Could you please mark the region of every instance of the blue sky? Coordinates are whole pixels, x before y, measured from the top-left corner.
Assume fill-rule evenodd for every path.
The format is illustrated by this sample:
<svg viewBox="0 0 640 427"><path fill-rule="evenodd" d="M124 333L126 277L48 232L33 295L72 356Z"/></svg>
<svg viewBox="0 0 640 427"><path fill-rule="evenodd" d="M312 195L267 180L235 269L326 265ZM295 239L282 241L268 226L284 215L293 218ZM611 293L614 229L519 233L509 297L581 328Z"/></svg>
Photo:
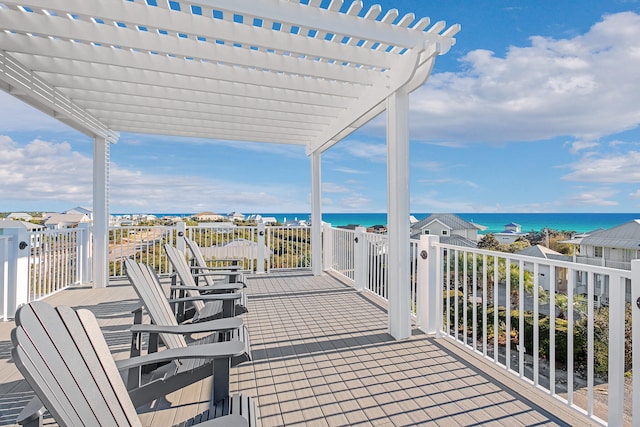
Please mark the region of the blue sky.
<svg viewBox="0 0 640 427"><path fill-rule="evenodd" d="M401 16L409 12L463 26L454 48L438 59L427 83L411 95L411 212L640 212L640 0L522 1L498 0L379 1L384 11L397 7ZM111 148L111 212L193 212L204 211L257 213L280 212L310 212L310 162L301 147L125 134ZM77 206L92 206L92 140L0 91L0 211L58 211ZM382 115L322 155L323 207L324 212L386 212L385 119ZM365 0L365 10L375 3Z"/></svg>

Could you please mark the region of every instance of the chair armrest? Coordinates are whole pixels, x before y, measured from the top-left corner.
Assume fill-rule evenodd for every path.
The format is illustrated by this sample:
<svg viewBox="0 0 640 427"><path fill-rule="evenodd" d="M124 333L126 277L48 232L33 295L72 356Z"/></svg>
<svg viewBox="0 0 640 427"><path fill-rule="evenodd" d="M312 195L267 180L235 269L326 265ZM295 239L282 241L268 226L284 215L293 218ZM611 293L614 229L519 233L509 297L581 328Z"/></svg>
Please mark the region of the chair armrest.
<svg viewBox="0 0 640 427"><path fill-rule="evenodd" d="M240 270L240 266L217 267L201 266L191 266L192 271L193 270L214 271L219 271L220 273L224 273L232 275L239 275L243 273Z"/></svg>
<svg viewBox="0 0 640 427"><path fill-rule="evenodd" d="M164 350L160 352L148 354L123 360L116 361L116 365L119 370L124 370L150 364L176 360L177 359L191 359L195 358L220 359L230 358L245 353L245 343L240 341L227 341L229 342L214 343L198 345Z"/></svg>
<svg viewBox="0 0 640 427"><path fill-rule="evenodd" d="M33 397L19 414L15 422L20 425L27 427L33 427L42 426L42 421L43 415L46 409L43 404L37 396Z"/></svg>
<svg viewBox="0 0 640 427"><path fill-rule="evenodd" d="M232 283L228 283L224 283L216 284L212 286L206 285L198 285L194 286L188 285L174 285L170 286L170 289L179 291L182 290L194 290L202 292L230 291L231 290L240 290L244 288L244 283L240 282Z"/></svg>
<svg viewBox="0 0 640 427"><path fill-rule="evenodd" d="M135 334L138 333L160 333L183 334L189 334L205 332L225 331L237 329L243 326L243 319L236 317L219 319L191 324L175 325L138 324L131 325L130 331Z"/></svg>
<svg viewBox="0 0 640 427"><path fill-rule="evenodd" d="M238 293L219 293L217 294L211 294L201 295L190 297L173 298L168 300L169 304L174 304L182 302L199 301L207 302L208 301L220 301L237 300L242 298L242 294Z"/></svg>

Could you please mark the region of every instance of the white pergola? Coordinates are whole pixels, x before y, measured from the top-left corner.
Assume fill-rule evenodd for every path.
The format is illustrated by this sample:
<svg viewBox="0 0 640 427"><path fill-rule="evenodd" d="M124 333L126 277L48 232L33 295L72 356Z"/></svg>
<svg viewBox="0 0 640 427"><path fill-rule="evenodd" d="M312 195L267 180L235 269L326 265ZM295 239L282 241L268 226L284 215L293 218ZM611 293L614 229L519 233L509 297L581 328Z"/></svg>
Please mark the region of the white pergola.
<svg viewBox="0 0 640 427"><path fill-rule="evenodd" d="M423 84L431 72L436 56L448 52L460 25L431 24L429 18L416 19L412 13L399 17L396 9L384 13L377 4L364 11L362 1L280 0L0 0L0 87L12 95L67 124L94 139L94 286L106 286L108 275L109 147L125 132L257 142L304 145L311 160L312 180L312 273L321 275L321 154L386 109L388 133L389 331L397 339L409 337L409 175L408 94Z"/></svg>

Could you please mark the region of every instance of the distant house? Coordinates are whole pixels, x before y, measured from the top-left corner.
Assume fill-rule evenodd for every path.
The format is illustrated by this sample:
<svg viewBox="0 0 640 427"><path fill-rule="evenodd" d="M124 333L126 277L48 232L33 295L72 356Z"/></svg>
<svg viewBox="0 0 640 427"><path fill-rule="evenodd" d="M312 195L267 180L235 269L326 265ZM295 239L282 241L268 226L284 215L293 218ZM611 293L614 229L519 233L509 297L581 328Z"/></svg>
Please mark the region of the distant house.
<svg viewBox="0 0 640 427"><path fill-rule="evenodd" d="M526 236L529 233L523 233L521 230L521 225L516 223L510 223L505 225L504 231L497 233L493 233L498 242L502 244L510 244L515 242L518 238Z"/></svg>
<svg viewBox="0 0 640 427"><path fill-rule="evenodd" d="M410 225L411 238L417 239L420 235L427 234L440 236L440 242L447 244L470 247L477 247L478 235L478 231L484 231L486 227L473 223L467 221L454 214L433 214L415 223Z"/></svg>
<svg viewBox="0 0 640 427"><path fill-rule="evenodd" d="M92 220L93 218L93 213L91 209L89 209L81 207L76 207L74 208L73 208L63 212L65 214L82 214L87 215L88 218Z"/></svg>
<svg viewBox="0 0 640 427"><path fill-rule="evenodd" d="M16 220L8 219L0 219L0 229L5 228L15 228L22 227L29 231L38 231L44 229L45 226L25 221Z"/></svg>
<svg viewBox="0 0 640 427"><path fill-rule="evenodd" d="M225 216L212 212L203 212L195 214L191 217L196 221L223 221L227 218Z"/></svg>
<svg viewBox="0 0 640 427"><path fill-rule="evenodd" d="M278 222L276 218L274 217L261 217L260 222L264 223L266 225L273 224L277 224Z"/></svg>
<svg viewBox="0 0 640 427"><path fill-rule="evenodd" d="M284 219L284 224L282 224L286 227L304 227L308 226L308 221L306 220L299 220L297 217L293 219L295 220L288 220Z"/></svg>
<svg viewBox="0 0 640 427"><path fill-rule="evenodd" d="M571 240L566 240L560 243L576 245L573 258L575 262L621 269L630 270L632 260L640 258L640 219L636 219L609 229L601 229L575 236ZM609 292L609 276L595 275L594 286L595 304L607 305ZM587 278L580 274L577 285L577 292L586 295L587 291ZM631 285L630 280L626 279L625 296L627 302L631 302Z"/></svg>
<svg viewBox="0 0 640 427"><path fill-rule="evenodd" d="M87 223L91 222L88 216L84 214L70 214L59 213L55 214L50 214L45 220L44 224L47 229L51 230L69 228L75 228L81 223Z"/></svg>
<svg viewBox="0 0 640 427"><path fill-rule="evenodd" d="M592 265L598 265L629 270L631 260L640 258L640 219L636 219L612 228L603 230L597 230L584 236L562 242L578 246L576 261Z"/></svg>
<svg viewBox="0 0 640 427"><path fill-rule="evenodd" d="M541 245L535 245L519 251L515 253L518 255L522 255L553 260L568 261L572 261L572 257L565 255ZM550 266L548 265L540 264L538 268L538 284L546 291L550 291ZM556 277L555 279L557 284L556 291L562 291L566 292L567 274L567 269L556 269ZM533 273L533 266L525 262L524 268L532 273Z"/></svg>
<svg viewBox="0 0 640 427"><path fill-rule="evenodd" d="M371 227L367 228L367 232L379 234L386 234L387 232L387 227L383 225L379 224Z"/></svg>
<svg viewBox="0 0 640 427"><path fill-rule="evenodd" d="M231 221L244 221L245 219L245 215L239 212L234 211L234 212L231 213L227 215L227 219Z"/></svg>
<svg viewBox="0 0 640 427"><path fill-rule="evenodd" d="M14 212L9 214L6 218L10 220L26 221L30 221L34 218L29 214L22 212Z"/></svg>

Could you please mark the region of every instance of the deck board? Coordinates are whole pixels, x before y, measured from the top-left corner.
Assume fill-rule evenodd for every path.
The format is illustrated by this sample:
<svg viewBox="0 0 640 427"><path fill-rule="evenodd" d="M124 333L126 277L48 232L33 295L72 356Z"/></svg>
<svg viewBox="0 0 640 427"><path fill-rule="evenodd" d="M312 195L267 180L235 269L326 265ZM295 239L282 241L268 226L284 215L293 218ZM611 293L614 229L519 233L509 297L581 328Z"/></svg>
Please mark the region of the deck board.
<svg viewBox="0 0 640 427"><path fill-rule="evenodd" d="M438 340L417 331L407 340L395 341L386 331L387 314L382 306L331 276L314 277L304 272L252 276L248 277L249 312L243 315L251 337L253 361L232 369L231 392L241 391L257 398L263 426L307 426L369 425L375 426L433 425L452 426L486 425L505 426L532 425L587 425L587 421L531 387L518 383L516 379L443 339ZM127 329L133 319L131 311L139 304L135 293L126 283L114 283L105 289L75 288L61 292L47 299L51 304L90 308L97 315L115 359L127 357L130 339ZM204 380L139 409L143 426L174 425L206 408L211 382ZM10 322L0 323L0 426L12 426L16 415L32 394L10 360Z"/></svg>

